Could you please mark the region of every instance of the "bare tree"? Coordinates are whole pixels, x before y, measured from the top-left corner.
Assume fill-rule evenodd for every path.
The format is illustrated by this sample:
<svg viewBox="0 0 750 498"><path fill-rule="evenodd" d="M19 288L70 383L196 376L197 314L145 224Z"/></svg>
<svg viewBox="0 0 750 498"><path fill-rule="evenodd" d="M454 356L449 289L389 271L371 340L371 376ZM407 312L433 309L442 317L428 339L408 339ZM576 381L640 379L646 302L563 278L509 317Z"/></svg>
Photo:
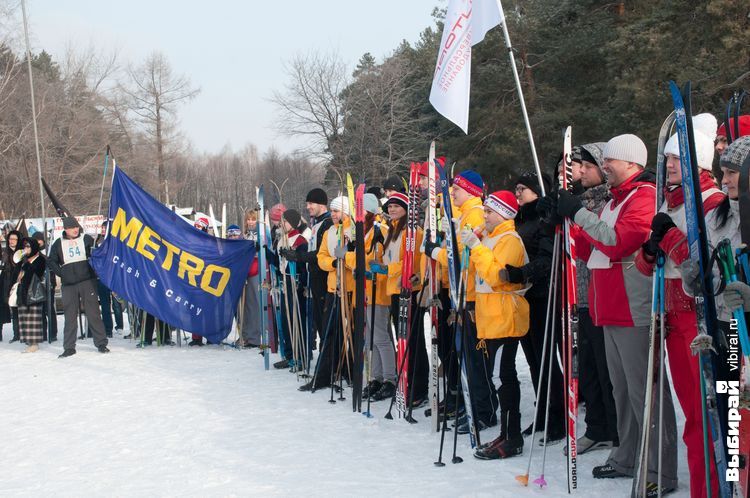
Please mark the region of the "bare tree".
<svg viewBox="0 0 750 498"><path fill-rule="evenodd" d="M288 82L282 92L274 92L271 101L280 109L276 126L284 135L306 137L311 143L308 152L330 160L337 155L341 134L344 128L346 115L341 97L349 82L346 65L336 52L324 53L312 51L304 55L299 54L286 64Z"/></svg>
<svg viewBox="0 0 750 498"><path fill-rule="evenodd" d="M192 87L187 76L174 74L168 61L162 53L154 52L141 66L128 68L129 84L121 86L121 90L129 98L131 110L142 124L154 147L158 174L158 194L161 199L166 199L166 179L165 160L166 150L173 141L176 112L178 105L196 97L201 90Z"/></svg>

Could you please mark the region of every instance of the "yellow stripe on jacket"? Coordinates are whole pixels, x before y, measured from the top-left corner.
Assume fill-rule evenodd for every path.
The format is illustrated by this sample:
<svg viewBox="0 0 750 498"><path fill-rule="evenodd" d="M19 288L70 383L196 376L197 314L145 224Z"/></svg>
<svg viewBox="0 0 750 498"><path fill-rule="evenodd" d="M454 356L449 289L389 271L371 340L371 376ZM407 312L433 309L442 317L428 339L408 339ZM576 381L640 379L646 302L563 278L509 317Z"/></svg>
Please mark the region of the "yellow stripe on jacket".
<svg viewBox="0 0 750 498"><path fill-rule="evenodd" d="M476 296L476 315L477 335L478 339L497 339L509 337L523 337L529 330L529 306L527 301L522 295L524 288L523 284L513 284L502 281L499 276L499 271L509 264L518 267L523 266L527 260L525 249L522 242L515 232L514 220L507 220L498 225L490 234L486 234L483 243L475 247L471 252L469 274L470 281L474 281L477 276L485 284L477 287ZM486 245L494 239L494 248ZM488 285L493 292L484 292Z"/></svg>
<svg viewBox="0 0 750 498"><path fill-rule="evenodd" d="M338 240L338 233L339 225L333 224L326 232L322 238L321 246L317 256L318 264L321 270L328 272L327 281L327 291L331 293L335 293L337 288L337 275L336 268L332 265L335 259L334 250L336 243L330 243L329 241ZM341 269L346 273L345 280L345 290L354 291L354 279L352 273L344 268ZM347 228L352 224L346 216L344 223L344 228Z"/></svg>

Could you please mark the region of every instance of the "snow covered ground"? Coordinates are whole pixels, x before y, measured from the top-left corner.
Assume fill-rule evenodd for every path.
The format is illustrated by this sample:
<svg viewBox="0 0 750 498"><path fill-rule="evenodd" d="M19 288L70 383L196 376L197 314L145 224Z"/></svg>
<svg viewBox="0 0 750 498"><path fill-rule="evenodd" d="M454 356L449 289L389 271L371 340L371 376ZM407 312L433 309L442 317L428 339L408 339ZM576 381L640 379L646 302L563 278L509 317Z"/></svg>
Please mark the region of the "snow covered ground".
<svg viewBox="0 0 750 498"><path fill-rule="evenodd" d="M350 400L329 405L329 392L298 393L296 376L285 370L264 372L262 359L257 350L175 347L137 349L134 342L116 337L110 342L111 355L98 354L89 339L78 343L78 355L60 360L61 342L42 346L37 354L21 354L22 345L8 344L9 326L0 347L0 378L2 382L0 461L0 496L423 496L554 497L567 495L565 462L561 444L549 447L545 474L549 488L522 487L513 477L525 471L530 442L527 438L524 455L504 461L481 461L472 457L467 435L459 438L458 454L464 458L463 464L450 464L451 439L446 438L445 468L435 468L440 435L431 433L420 409L417 424L384 419L387 403L373 404L374 419L352 412ZM580 496L628 497L630 480L596 481L591 476L591 468L605 461L607 452L599 451L578 457ZM532 417L533 399L525 360L519 350L518 365L522 377L524 427ZM685 451L680 439L679 471L680 489L670 497L689 496ZM538 477L542 447L536 446L531 478ZM486 442L498 435L497 427L481 432Z"/></svg>

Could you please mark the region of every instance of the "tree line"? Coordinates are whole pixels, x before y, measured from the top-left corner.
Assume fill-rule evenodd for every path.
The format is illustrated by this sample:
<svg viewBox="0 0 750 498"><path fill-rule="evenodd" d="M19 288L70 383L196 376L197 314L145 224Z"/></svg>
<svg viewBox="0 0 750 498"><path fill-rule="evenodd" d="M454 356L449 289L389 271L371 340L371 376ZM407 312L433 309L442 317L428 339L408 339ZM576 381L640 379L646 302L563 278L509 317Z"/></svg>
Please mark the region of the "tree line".
<svg viewBox="0 0 750 498"><path fill-rule="evenodd" d="M582 0L505 0L504 9L540 159L549 173L561 154L563 128L572 124L574 143L601 142L621 133L637 133L650 147L651 158L655 157L656 139L662 122L672 109L667 83L670 79L693 82L693 108L698 112L712 112L722 122L725 104L734 89L750 82L750 4L734 0L604 1ZM433 110L428 98L442 31L444 12L435 8L433 25L423 30L415 43L404 41L379 62L369 53L364 54L350 73L337 53L310 52L297 56L287 63L288 84L273 96L279 110L279 129L288 134L314 137L311 149L329 162L328 182L338 183L338 176L329 173L348 171L377 183L392 173L406 174L410 161L425 161L430 140L437 139L439 152L459 169L474 168L489 179L490 188L505 187L514 175L534 168L501 29L492 29L483 42L473 47L469 136Z"/></svg>

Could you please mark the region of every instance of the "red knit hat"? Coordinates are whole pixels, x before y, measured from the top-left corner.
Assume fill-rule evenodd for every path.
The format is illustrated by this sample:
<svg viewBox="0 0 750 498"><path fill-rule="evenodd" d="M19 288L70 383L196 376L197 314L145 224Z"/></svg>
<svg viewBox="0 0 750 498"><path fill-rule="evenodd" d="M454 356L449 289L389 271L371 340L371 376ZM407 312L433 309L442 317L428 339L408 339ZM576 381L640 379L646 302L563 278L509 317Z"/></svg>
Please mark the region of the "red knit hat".
<svg viewBox="0 0 750 498"><path fill-rule="evenodd" d="M740 115L739 118L739 130L740 134L736 137L732 137L734 140L742 136L750 135L750 115ZM726 129L726 123L722 123L718 128L717 135L728 137ZM729 121L730 125L730 130L734 136L735 124L735 119L730 117Z"/></svg>
<svg viewBox="0 0 750 498"><path fill-rule="evenodd" d="M279 222L283 214L287 209L285 205L280 202L272 207L269 212L269 217L272 222Z"/></svg>
<svg viewBox="0 0 750 498"><path fill-rule="evenodd" d="M394 203L399 205L408 211L408 197L404 194L400 192L395 192L390 195L387 201L383 204L383 209L387 209L387 205Z"/></svg>
<svg viewBox="0 0 750 498"><path fill-rule="evenodd" d="M200 229L206 229L210 227L209 222L207 218L203 217L197 219L194 224L194 227Z"/></svg>
<svg viewBox="0 0 750 498"><path fill-rule="evenodd" d="M507 219L514 219L517 214L519 205L515 196L512 192L505 190L497 191L489 195L484 204L484 205L503 217Z"/></svg>

